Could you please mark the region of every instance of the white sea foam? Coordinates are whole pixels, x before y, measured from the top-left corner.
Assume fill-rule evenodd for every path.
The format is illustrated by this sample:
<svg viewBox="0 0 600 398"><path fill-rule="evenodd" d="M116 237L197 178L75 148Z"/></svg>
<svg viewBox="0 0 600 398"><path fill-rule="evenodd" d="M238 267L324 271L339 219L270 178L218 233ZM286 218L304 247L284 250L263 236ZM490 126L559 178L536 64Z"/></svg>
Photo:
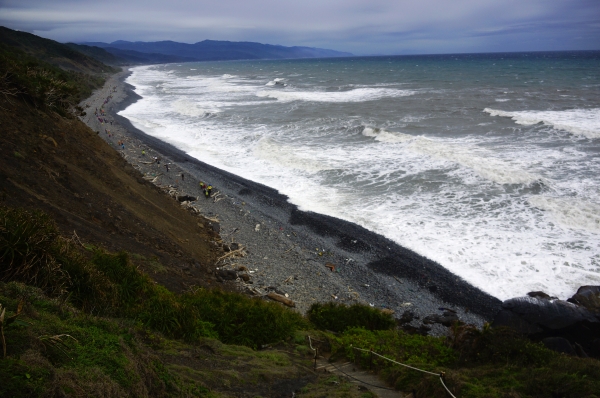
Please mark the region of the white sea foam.
<svg viewBox="0 0 600 398"><path fill-rule="evenodd" d="M288 84L284 83L286 79L282 78L276 78L272 80L265 84L267 86L279 86L283 87L288 86L286 85Z"/></svg>
<svg viewBox="0 0 600 398"><path fill-rule="evenodd" d="M472 170L480 176L491 181L501 184L520 184L529 185L544 180L541 176L516 168L504 161L497 159L490 153L482 153L484 150L462 145L456 145L448 142L438 141L420 136L414 136L397 132L389 132L381 129L365 127L362 134L369 137L374 137L377 141L389 143L400 143L407 144L409 149L438 159L457 163Z"/></svg>
<svg viewBox="0 0 600 398"><path fill-rule="evenodd" d="M263 138L258 143L254 151L257 158L266 160L278 167L282 167L286 170L296 170L307 171L313 173L329 169L327 165L314 159L314 154L312 157L309 152L304 156L300 148L278 144L269 138Z"/></svg>
<svg viewBox="0 0 600 398"><path fill-rule="evenodd" d="M486 108L483 110L493 116L497 116L508 117L514 120L517 124L526 125L532 125L540 123L551 125L556 129L564 130L576 135L580 135L589 138L600 138L600 108L590 109L575 109L560 111L520 111L510 112Z"/></svg>
<svg viewBox="0 0 600 398"><path fill-rule="evenodd" d="M557 198L545 196L535 196L528 199L532 205L547 211L551 212L553 219L565 227L575 229L585 229L593 232L600 233L600 205L588 201L575 198Z"/></svg>
<svg viewBox="0 0 600 398"><path fill-rule="evenodd" d="M347 91L272 91L261 90L256 93L257 96L262 97L274 98L282 102L297 101L326 102L360 102L377 100L389 97L401 97L413 95L415 93L409 90L387 89L365 88L351 90Z"/></svg>
<svg viewBox="0 0 600 398"><path fill-rule="evenodd" d="M158 66L136 67L128 80L143 98L122 112L135 126L212 165L279 190L303 210L309 210L354 222L439 262L447 269L502 300L537 289L566 299L582 284L600 284L600 240L598 200L600 167L595 150L584 140L574 140L564 134L546 135L547 129L526 126L541 122L558 127L558 115L567 126L577 118L567 112L525 114L487 109L485 115L471 102L473 90L461 91L460 85L442 88L432 80L408 84L409 90L399 90L397 81L363 83L355 73L356 85L346 78L348 91L324 92L322 81L333 81L340 76L302 64L293 78L295 87L273 87L277 73L290 77L292 70L265 67L258 77L256 67L243 70L243 63L230 63L205 73L189 72L189 63L178 69ZM539 98L533 88L522 89L506 80L506 94L531 109ZM494 114L526 121L519 129L503 126L487 116ZM488 104L505 97L499 89L477 91ZM405 101L401 97L419 92L424 96L423 101ZM322 111L322 102L335 102L341 105ZM206 72L207 65L195 66Z"/></svg>
<svg viewBox="0 0 600 398"><path fill-rule="evenodd" d="M209 115L221 112L221 110L216 107L211 108L207 109L186 99L179 99L181 100L174 101L172 105L173 110L174 110L180 114L187 116L193 116L200 117Z"/></svg>

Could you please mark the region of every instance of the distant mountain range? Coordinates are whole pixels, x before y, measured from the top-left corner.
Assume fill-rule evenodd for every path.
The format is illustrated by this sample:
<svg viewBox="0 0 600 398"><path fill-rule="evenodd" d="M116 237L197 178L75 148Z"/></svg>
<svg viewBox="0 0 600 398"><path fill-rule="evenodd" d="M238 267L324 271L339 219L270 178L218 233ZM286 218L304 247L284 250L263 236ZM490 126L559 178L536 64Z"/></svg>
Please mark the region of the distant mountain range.
<svg viewBox="0 0 600 398"><path fill-rule="evenodd" d="M145 42L132 42L119 40L111 43L95 42L86 42L77 44L69 43L71 47L92 56L93 47L99 47L116 57L122 62L137 63L156 63L225 60L266 59L309 58L344 57L350 56L354 54L326 49L299 46L289 47L251 42L239 42L206 40L192 44L182 43L171 41ZM105 62L114 64L114 61L105 60Z"/></svg>
<svg viewBox="0 0 600 398"><path fill-rule="evenodd" d="M13 30L0 25L0 46L5 45L13 46L28 54L60 67L61 69L89 73L110 72L114 70L106 65L115 66L137 64L149 64L198 61L270 59L311 58L346 57L354 54L325 49L306 47L289 47L251 42L236 42L207 40L193 44L181 43L170 41L148 42L139 42L117 41L111 43L95 42L62 44L55 41L39 37L29 33Z"/></svg>

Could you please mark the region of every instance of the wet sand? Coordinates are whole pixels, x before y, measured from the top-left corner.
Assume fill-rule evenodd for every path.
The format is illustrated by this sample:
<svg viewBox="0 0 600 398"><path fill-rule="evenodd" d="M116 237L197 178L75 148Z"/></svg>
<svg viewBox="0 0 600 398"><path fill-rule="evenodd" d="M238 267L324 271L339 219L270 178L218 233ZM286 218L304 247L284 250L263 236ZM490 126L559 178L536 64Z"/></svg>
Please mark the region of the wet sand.
<svg viewBox="0 0 600 398"><path fill-rule="evenodd" d="M195 159L173 146L148 135L133 126L129 120L116 114L139 99L132 87L123 82L129 72L122 72L111 77L103 88L81 103L88 114L81 119L111 145L150 181L175 195L191 195L199 199L188 204L204 216L214 220L223 240L229 244L236 243L247 254L243 257L231 257L222 261L218 266L233 269L243 266L250 270L250 284L238 279L240 291L262 295L271 290L290 297L299 311L304 312L315 302L335 301L348 304L359 302L393 310L397 318L407 311L411 311L416 315L411 324L418 327L424 317L435 314L441 315L440 307L454 309L462 321L479 326L492 319L500 307L501 301L476 288L434 262L358 225L323 215L301 211L287 201L287 197L266 186L241 178ZM214 187L211 198L204 198L199 186L200 180ZM96 108L105 110L107 123L101 124L93 113ZM442 334L445 328L438 325L430 326L434 334ZM125 150L116 144L123 140ZM155 158L160 158L160 164L155 163ZM111 96L107 104L102 103Z"/></svg>

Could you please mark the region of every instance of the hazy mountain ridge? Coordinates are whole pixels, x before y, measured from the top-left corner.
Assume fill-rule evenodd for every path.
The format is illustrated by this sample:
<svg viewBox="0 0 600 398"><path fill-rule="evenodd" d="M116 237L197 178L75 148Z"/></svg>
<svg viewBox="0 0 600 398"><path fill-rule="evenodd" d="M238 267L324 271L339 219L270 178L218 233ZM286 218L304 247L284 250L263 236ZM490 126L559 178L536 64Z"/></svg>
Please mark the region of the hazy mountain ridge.
<svg viewBox="0 0 600 398"><path fill-rule="evenodd" d="M132 51L145 54L159 54L184 58L191 61L226 60L257 59L315 58L352 56L353 54L334 50L299 46L290 47L252 42L239 42L206 40L192 44L169 41L145 42L132 42L119 40L111 43L95 42L79 43L83 45L99 47L117 56L122 56L123 51Z"/></svg>
<svg viewBox="0 0 600 398"><path fill-rule="evenodd" d="M154 53L145 53L137 51L120 49L112 47L101 48L101 47L81 44L67 43L67 45L76 50L110 65L148 64L159 63L186 62L192 62L197 60L189 57L184 57L173 55Z"/></svg>

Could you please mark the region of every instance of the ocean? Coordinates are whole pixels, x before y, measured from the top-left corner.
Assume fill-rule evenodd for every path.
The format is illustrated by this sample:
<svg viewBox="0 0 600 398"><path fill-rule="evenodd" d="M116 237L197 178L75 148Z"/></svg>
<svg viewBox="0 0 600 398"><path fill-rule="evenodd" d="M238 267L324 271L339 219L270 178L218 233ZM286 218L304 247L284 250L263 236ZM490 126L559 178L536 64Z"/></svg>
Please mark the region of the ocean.
<svg viewBox="0 0 600 398"><path fill-rule="evenodd" d="M540 290L563 299L570 297L580 285L600 285L600 52L557 52L365 57L326 59L264 60L170 64L134 67L127 81L142 98L119 113L140 130L173 145L201 161L277 190L300 208L350 221L384 236L435 261L478 288L502 300Z"/></svg>

